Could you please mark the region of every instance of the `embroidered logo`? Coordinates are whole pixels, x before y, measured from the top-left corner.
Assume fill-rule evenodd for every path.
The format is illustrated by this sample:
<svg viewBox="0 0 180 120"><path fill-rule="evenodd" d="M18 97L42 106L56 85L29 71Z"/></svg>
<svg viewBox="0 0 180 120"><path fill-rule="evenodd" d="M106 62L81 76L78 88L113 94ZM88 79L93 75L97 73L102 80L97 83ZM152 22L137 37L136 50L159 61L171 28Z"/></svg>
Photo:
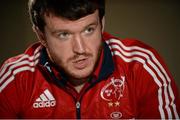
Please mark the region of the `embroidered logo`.
<svg viewBox="0 0 180 120"><path fill-rule="evenodd" d="M113 77L112 77L110 82L102 88L101 92L100 94L102 99L108 102L109 107L113 107L113 106L117 107L120 106L120 101L119 103L120 98L124 97L123 96L123 94L125 87L125 77L123 76L121 76L121 79L116 79Z"/></svg>
<svg viewBox="0 0 180 120"><path fill-rule="evenodd" d="M56 101L52 94L50 93L48 89L46 89L36 100L33 104L33 107L35 108L39 108L54 107L56 105Z"/></svg>

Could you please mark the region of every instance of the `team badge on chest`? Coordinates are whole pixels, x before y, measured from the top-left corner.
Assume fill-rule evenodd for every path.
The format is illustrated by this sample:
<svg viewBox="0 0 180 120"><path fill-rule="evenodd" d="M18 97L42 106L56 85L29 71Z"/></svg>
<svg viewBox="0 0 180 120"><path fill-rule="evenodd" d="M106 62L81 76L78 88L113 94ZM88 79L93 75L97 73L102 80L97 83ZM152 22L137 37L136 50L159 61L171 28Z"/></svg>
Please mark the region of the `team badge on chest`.
<svg viewBox="0 0 180 120"><path fill-rule="evenodd" d="M122 75L120 79L119 79L112 77L110 82L104 86L101 90L101 94L100 92L101 98L106 101L107 101L109 107L118 107L120 106L120 102L119 102L122 97L123 97L123 93L125 88L125 77L123 76Z"/></svg>

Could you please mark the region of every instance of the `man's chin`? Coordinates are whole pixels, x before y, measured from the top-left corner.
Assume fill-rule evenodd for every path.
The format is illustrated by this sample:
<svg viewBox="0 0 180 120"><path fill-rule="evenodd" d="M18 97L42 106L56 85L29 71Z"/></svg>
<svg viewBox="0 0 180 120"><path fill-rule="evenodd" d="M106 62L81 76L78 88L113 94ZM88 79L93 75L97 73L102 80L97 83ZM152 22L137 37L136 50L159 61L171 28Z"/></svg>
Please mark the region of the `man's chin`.
<svg viewBox="0 0 180 120"><path fill-rule="evenodd" d="M76 79L80 79L78 80L84 79L88 79L90 76L92 72L93 71L79 71L77 72L78 71L70 73L71 78Z"/></svg>
<svg viewBox="0 0 180 120"><path fill-rule="evenodd" d="M88 79L90 76L90 74L75 74L70 76L72 77L72 78L81 80L82 79Z"/></svg>

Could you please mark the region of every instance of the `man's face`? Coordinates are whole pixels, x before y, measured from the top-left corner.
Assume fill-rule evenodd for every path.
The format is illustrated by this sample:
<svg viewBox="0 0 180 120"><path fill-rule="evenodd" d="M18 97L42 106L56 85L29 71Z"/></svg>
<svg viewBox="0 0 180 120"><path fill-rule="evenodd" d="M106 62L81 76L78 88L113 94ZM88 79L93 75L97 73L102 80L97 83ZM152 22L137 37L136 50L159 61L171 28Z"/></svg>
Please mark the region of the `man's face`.
<svg viewBox="0 0 180 120"><path fill-rule="evenodd" d="M58 17L54 16L55 15L50 14L47 16L45 16L45 23L46 21L45 31L43 35L44 36L42 41L43 41L45 46L52 61L65 71L69 78L74 79L87 79L89 76L93 71L97 61L98 61L99 55L99 51L101 50L102 36L102 29L104 25L100 22L99 18L98 11L95 11L94 13L74 21L72 21Z"/></svg>

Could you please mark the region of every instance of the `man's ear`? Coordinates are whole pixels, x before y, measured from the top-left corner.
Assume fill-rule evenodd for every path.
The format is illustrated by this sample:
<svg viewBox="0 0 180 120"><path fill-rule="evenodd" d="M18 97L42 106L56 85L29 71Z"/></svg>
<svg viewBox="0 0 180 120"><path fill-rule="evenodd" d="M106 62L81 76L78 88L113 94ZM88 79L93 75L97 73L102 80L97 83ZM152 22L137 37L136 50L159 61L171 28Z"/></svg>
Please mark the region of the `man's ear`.
<svg viewBox="0 0 180 120"><path fill-rule="evenodd" d="M102 34L104 32L105 26L105 17L104 15L101 21L102 27Z"/></svg>
<svg viewBox="0 0 180 120"><path fill-rule="evenodd" d="M47 44L46 43L45 37L43 32L40 30L39 29L37 26L33 25L32 28L34 32L35 32L38 39L41 43L42 45L46 47Z"/></svg>

